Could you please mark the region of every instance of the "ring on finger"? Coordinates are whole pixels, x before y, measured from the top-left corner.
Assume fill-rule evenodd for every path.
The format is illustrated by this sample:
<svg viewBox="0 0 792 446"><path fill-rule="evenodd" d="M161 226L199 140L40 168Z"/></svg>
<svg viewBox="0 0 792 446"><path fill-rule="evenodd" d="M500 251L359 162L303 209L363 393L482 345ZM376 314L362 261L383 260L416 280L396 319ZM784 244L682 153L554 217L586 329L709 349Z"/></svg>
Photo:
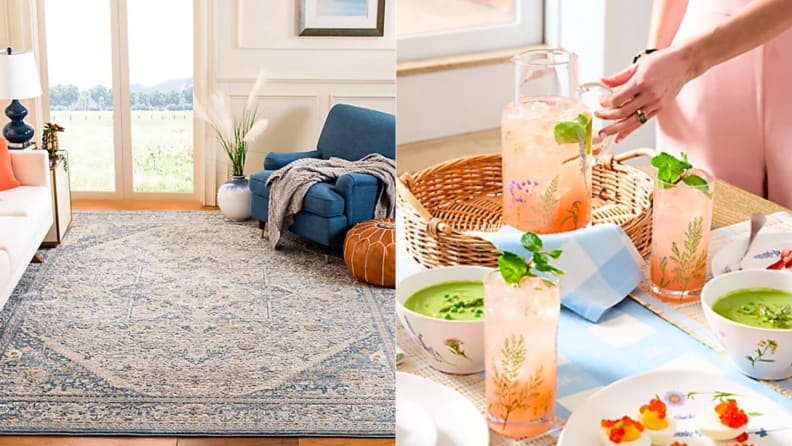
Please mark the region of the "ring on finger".
<svg viewBox="0 0 792 446"><path fill-rule="evenodd" d="M647 117L641 109L637 109L636 113L638 120L640 123L642 125L648 121L648 119Z"/></svg>

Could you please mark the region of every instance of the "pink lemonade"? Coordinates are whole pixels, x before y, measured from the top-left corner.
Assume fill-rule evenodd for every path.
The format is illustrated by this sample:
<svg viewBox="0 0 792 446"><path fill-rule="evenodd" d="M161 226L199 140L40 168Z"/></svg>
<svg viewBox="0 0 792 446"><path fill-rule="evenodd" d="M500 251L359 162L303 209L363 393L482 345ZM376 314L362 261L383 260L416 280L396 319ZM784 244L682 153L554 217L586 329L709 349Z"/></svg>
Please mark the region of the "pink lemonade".
<svg viewBox="0 0 792 446"><path fill-rule="evenodd" d="M708 180L709 187L697 186L689 186L681 182L671 185L658 180L654 195L653 208L651 279L651 290L661 299L672 302L686 302L697 300L705 282L706 276L708 242L712 218L714 178L699 170L694 172Z"/></svg>
<svg viewBox="0 0 792 446"><path fill-rule="evenodd" d="M525 277L519 286L506 283L498 270L488 274L485 279L485 358L487 419L490 429L507 437L520 438L539 435L549 430L553 423L556 380L556 352L557 331L560 313L560 294L558 284L550 285L537 278Z"/></svg>
<svg viewBox="0 0 792 446"><path fill-rule="evenodd" d="M502 115L503 211L504 223L520 230L546 234L570 231L587 226L591 219L591 156L581 156L581 145L577 142L558 144L553 130L558 123L572 120L582 114L591 118L590 112L580 103L572 99L560 96L524 97L516 107L514 102L507 106Z"/></svg>

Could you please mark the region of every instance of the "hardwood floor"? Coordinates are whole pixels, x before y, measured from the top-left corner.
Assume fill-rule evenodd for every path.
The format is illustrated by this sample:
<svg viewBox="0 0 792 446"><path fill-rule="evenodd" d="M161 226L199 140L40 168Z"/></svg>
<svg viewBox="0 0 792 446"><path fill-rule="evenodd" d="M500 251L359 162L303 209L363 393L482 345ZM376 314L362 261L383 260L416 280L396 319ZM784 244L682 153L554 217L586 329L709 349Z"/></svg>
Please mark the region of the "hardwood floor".
<svg viewBox="0 0 792 446"><path fill-rule="evenodd" d="M92 437L38 436L0 436L0 446L395 446L395 439L351 438L242 438L220 437L203 438L187 437ZM72 200L72 209L80 210L216 210L216 207L206 207L196 202L145 200L146 201L118 200Z"/></svg>
<svg viewBox="0 0 792 446"><path fill-rule="evenodd" d="M0 446L391 446L395 445L395 439L337 438L237 438L221 437L209 438L165 437L161 438L145 437L74 437L52 436L0 436Z"/></svg>
<svg viewBox="0 0 792 446"><path fill-rule="evenodd" d="M72 199L72 208L78 210L215 210L219 208L210 206L202 206L200 202L184 201L144 200L102 200Z"/></svg>

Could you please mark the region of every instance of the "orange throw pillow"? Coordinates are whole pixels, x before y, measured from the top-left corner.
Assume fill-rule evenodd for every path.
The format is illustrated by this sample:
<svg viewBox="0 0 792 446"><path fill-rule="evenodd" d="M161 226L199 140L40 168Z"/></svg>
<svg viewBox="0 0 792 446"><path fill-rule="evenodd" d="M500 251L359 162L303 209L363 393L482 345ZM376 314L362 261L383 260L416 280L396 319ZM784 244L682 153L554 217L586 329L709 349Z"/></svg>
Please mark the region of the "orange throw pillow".
<svg viewBox="0 0 792 446"><path fill-rule="evenodd" d="M13 172L9 150L5 139L0 138L0 191L7 190L21 186L15 177Z"/></svg>

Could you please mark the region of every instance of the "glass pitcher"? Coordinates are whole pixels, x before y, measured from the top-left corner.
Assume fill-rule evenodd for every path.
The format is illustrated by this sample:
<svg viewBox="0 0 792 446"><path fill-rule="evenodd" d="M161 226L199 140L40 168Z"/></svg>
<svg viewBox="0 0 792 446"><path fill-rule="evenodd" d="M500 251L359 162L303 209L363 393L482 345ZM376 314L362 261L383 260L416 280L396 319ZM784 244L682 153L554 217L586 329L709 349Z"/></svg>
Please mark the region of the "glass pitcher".
<svg viewBox="0 0 792 446"><path fill-rule="evenodd" d="M587 226L591 220L591 173L594 154L603 151L609 141L591 137L593 127L597 131L599 122L593 122L592 113L586 105L611 90L597 82L578 85L577 55L560 49L528 50L514 57L515 71L515 100L506 106L502 114L502 127L503 223L518 229L542 234L566 232Z"/></svg>

